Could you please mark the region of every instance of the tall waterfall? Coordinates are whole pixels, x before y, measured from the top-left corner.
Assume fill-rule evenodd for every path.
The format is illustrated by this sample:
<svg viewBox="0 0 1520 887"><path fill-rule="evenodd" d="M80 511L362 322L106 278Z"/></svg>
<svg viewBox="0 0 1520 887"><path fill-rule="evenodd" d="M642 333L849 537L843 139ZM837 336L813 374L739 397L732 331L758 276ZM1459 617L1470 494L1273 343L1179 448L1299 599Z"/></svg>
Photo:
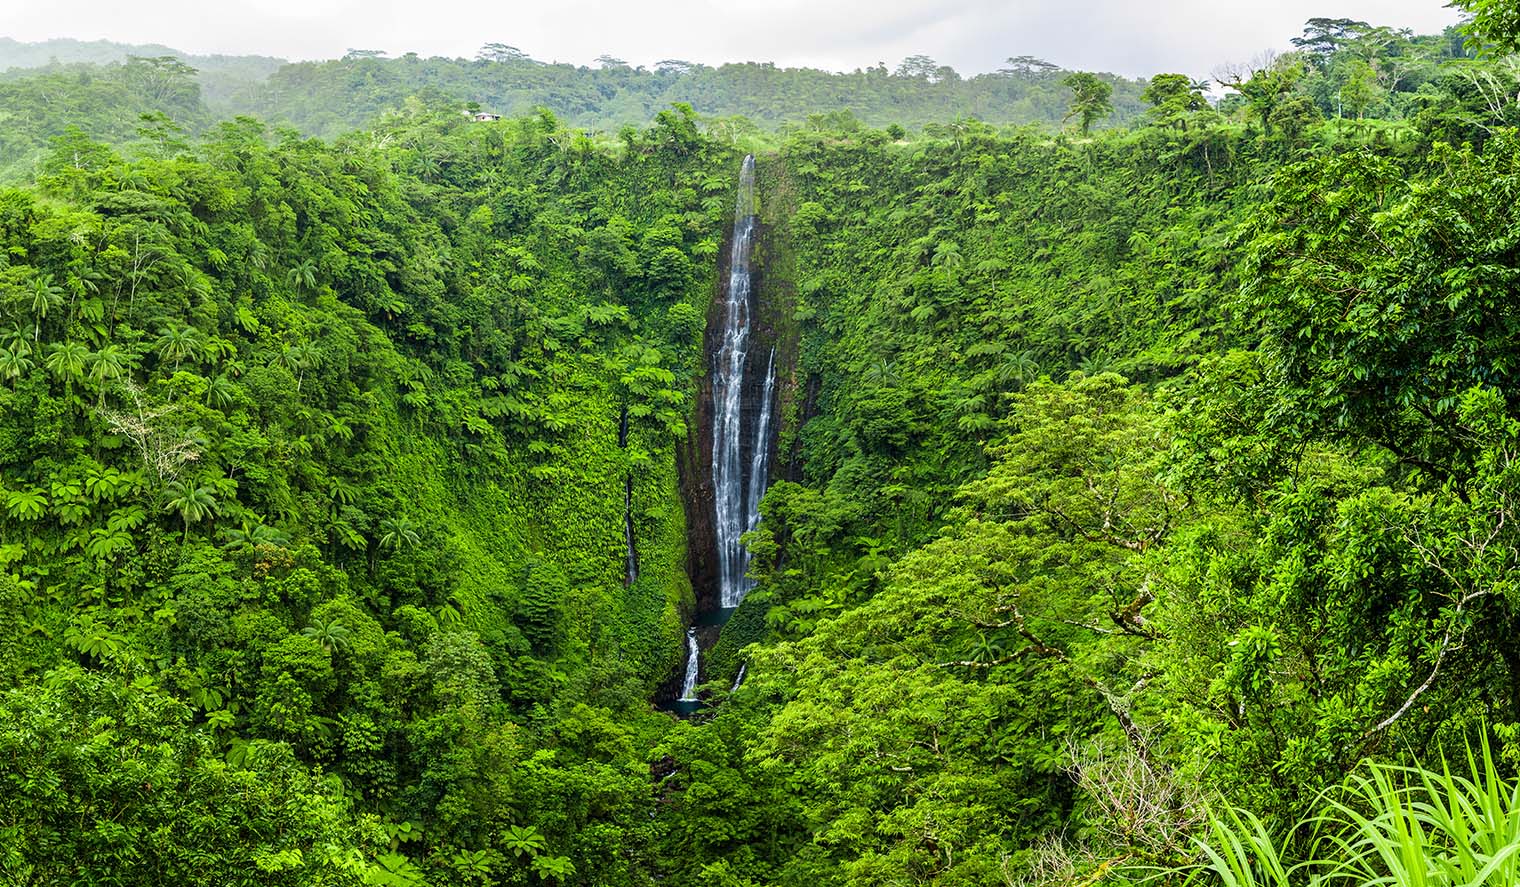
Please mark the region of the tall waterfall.
<svg viewBox="0 0 1520 887"><path fill-rule="evenodd" d="M688 655L679 702L696 702L695 690L699 673L699 648L695 628L689 628L686 635Z"/></svg>
<svg viewBox="0 0 1520 887"><path fill-rule="evenodd" d="M750 321L752 312L751 261L756 223L754 156L746 156L741 170L730 255L730 271L724 311L723 339L714 359L713 393L714 401L712 473L715 493L719 591L720 607L737 607L754 583L746 577L749 557L739 538L759 523L758 505L768 481L769 438L774 384L774 349L767 361L762 396L754 405L759 414L751 418L745 415L744 395L750 342ZM747 467L743 458L745 425L754 429Z"/></svg>

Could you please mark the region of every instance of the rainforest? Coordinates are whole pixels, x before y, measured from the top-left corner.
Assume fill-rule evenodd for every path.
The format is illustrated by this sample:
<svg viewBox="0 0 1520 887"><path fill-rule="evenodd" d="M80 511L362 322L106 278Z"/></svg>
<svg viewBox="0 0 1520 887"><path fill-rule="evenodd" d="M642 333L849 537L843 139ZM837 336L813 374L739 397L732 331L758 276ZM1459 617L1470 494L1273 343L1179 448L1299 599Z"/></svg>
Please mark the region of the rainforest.
<svg viewBox="0 0 1520 887"><path fill-rule="evenodd" d="M847 75L769 65L553 66L493 43L477 59L186 57L162 47L1 42L0 301L0 883L19 885L774 887L1513 886L1520 883L1520 20L1511 0L1462 0L1463 23L1432 36L1350 19L1312 18L1286 50L1199 80L1174 72L1137 80L1016 56L1000 72L964 77L924 56Z"/></svg>

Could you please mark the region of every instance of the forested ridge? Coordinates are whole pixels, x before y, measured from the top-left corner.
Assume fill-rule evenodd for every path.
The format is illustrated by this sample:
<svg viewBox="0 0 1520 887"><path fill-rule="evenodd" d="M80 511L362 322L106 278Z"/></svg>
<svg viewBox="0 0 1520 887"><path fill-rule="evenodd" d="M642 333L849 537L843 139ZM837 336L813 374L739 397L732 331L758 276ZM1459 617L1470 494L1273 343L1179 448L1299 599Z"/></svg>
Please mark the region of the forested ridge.
<svg viewBox="0 0 1520 887"><path fill-rule="evenodd" d="M190 133L200 135L219 120L246 114L325 139L375 125L388 115L422 106L520 116L545 107L566 123L610 142L624 126L644 127L672 104L690 104L722 138L749 137L804 123L810 115L852 116L872 125L919 127L970 117L997 124L1060 125L1068 106L1064 69L1033 56L1012 57L996 72L967 77L925 56L911 56L890 69L884 62L846 74L756 62L710 66L670 59L649 70L606 56L593 67L541 62L510 46L487 43L474 59L421 57L412 52L393 59L378 51L355 50L340 59L291 63L260 56L194 56L164 47L66 41L22 44L0 38L0 93L6 130L0 136L0 175L33 167L51 139L75 126L96 139L115 142L134 138L142 113L164 113ZM1144 113L1143 80L1092 74L1108 89L1111 114L1100 125L1128 123Z"/></svg>
<svg viewBox="0 0 1520 887"><path fill-rule="evenodd" d="M1520 27L1505 2L1473 0L1466 30L1426 38L1344 19L1312 19L1293 52L1221 73L1226 99L1175 73L1133 85L1035 66L1007 76L1061 100L1043 126L816 101L803 75L759 72L799 114L782 131L650 97L614 137L547 108L475 123L461 94L374 91L362 112L288 127L213 112L187 63L163 55L10 75L0 81L0 114L39 122L37 97L75 102L71 126L7 128L16 184L0 190L0 801L0 877L14 884L561 885L1494 885L1520 883L1520 653L1516 601L1520 420L1513 304L1520 278ZM747 543L756 584L702 655L702 706L685 718L667 711L703 601L690 527L740 163L755 155L760 311L779 390L775 469ZM358 89L343 77L421 63L468 84L532 63L501 49L477 63L357 58L273 72L321 97ZM943 72L878 73L913 90L962 89ZM575 82L665 76L608 66Z"/></svg>

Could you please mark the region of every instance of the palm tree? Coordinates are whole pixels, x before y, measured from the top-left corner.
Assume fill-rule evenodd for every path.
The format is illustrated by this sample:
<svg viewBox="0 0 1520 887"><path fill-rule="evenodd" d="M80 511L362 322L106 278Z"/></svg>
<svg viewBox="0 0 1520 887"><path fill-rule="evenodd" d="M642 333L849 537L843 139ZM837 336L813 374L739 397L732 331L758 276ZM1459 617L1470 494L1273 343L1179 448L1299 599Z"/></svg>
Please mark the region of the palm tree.
<svg viewBox="0 0 1520 887"><path fill-rule="evenodd" d="M106 383L122 378L133 364L132 355L120 345L110 344L91 354L87 360L89 367L89 378L97 385L100 401L103 405Z"/></svg>
<svg viewBox="0 0 1520 887"><path fill-rule="evenodd" d="M331 515L335 517L340 513L343 507L351 505L356 501L359 492L356 486L342 478L331 478L327 484L327 488L330 504L329 510Z"/></svg>
<svg viewBox="0 0 1520 887"><path fill-rule="evenodd" d="M237 348L235 344L224 338L215 335L202 347L202 354L209 361L213 363L222 363L236 356Z"/></svg>
<svg viewBox="0 0 1520 887"><path fill-rule="evenodd" d="M420 543L419 527L404 514L393 518L387 518L381 522L380 529L382 534L379 540L379 546L382 550L387 548L398 551L404 547L409 549L414 548Z"/></svg>
<svg viewBox="0 0 1520 887"><path fill-rule="evenodd" d="M313 618L312 624L301 630L301 634L316 641L325 651L330 653L337 647L346 646L351 632L340 620L335 618L326 622Z"/></svg>
<svg viewBox="0 0 1520 887"><path fill-rule="evenodd" d="M165 361L173 361L175 373L177 372L182 361L195 355L201 346L201 332L196 328L187 324L176 327L166 326L162 328L160 336L155 343L161 359Z"/></svg>
<svg viewBox="0 0 1520 887"><path fill-rule="evenodd" d="M307 258L287 272L286 279L288 284L294 289L301 290L310 290L316 287L316 265L312 259Z"/></svg>
<svg viewBox="0 0 1520 887"><path fill-rule="evenodd" d="M100 384L120 378L125 375L133 362L130 354L124 347L111 343L88 357L89 368L89 378Z"/></svg>
<svg viewBox="0 0 1520 887"><path fill-rule="evenodd" d="M185 527L185 541L187 541L191 525L219 513L219 507L213 494L213 489L208 485L200 485L178 481L172 481L165 487L168 498L164 512L179 512Z"/></svg>
<svg viewBox="0 0 1520 887"><path fill-rule="evenodd" d="M26 355L24 351L5 348L0 348L0 376L12 382L14 388L17 380L33 368L34 364Z"/></svg>
<svg viewBox="0 0 1520 887"><path fill-rule="evenodd" d="M864 374L867 380L877 384L889 387L896 387L901 381L898 368L893 361L884 358L878 360L865 369Z"/></svg>
<svg viewBox="0 0 1520 887"><path fill-rule="evenodd" d="M1026 384L1039 376L1040 368L1030 351L1026 349L1009 355L999 367L996 374L999 382L1005 385L1011 383Z"/></svg>
<svg viewBox="0 0 1520 887"><path fill-rule="evenodd" d="M29 356L33 350L32 344L26 335L23 327L19 324L15 324L10 329L0 336L7 348L23 356Z"/></svg>
<svg viewBox="0 0 1520 887"><path fill-rule="evenodd" d="M35 320L33 342L39 341L40 333L40 324L46 318L49 311L62 303L63 290L54 283L54 279L51 274L43 274L32 281L32 289L31 307Z"/></svg>
<svg viewBox="0 0 1520 887"><path fill-rule="evenodd" d="M307 344L285 345L275 356L275 363L283 366L297 377L297 391L299 394L304 378L304 371L314 365L317 354L316 349Z"/></svg>
<svg viewBox="0 0 1520 887"><path fill-rule="evenodd" d="M83 378L84 373L90 354L85 345L79 342L67 342L51 345L45 363L46 367L61 380L69 382Z"/></svg>
<svg viewBox="0 0 1520 887"><path fill-rule="evenodd" d="M1100 374L1109 370L1112 363L1112 359L1105 348L1100 348L1084 357L1080 365L1081 371L1085 374L1091 376Z"/></svg>
<svg viewBox="0 0 1520 887"><path fill-rule="evenodd" d="M224 376L218 376L207 383L206 402L208 406L214 405L220 408L225 408L235 402L237 386Z"/></svg>
<svg viewBox="0 0 1520 887"><path fill-rule="evenodd" d="M289 542L288 537L278 529L253 520L244 520L240 527L223 530L222 535L227 541L223 547L236 549L243 548L252 548L264 545L284 546Z"/></svg>
<svg viewBox="0 0 1520 887"><path fill-rule="evenodd" d="M327 429L321 435L325 443L329 439L336 439L347 443L353 439L354 433L351 425L344 419L340 417L329 417Z"/></svg>

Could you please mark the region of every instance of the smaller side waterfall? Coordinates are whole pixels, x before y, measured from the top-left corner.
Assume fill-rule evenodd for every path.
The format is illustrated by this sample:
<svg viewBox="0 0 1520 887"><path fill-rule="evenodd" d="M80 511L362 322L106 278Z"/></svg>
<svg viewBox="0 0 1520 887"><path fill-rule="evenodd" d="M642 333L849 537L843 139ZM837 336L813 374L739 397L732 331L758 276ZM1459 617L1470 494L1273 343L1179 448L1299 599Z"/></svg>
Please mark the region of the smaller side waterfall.
<svg viewBox="0 0 1520 887"><path fill-rule="evenodd" d="M624 479L624 500L625 560L625 586L631 586L637 581L639 574L639 565L635 544L631 510L631 502L633 481L632 474L627 474ZM618 436L618 445L620 449L626 449L628 444L629 422L628 410L625 403L620 414Z"/></svg>
<svg viewBox="0 0 1520 887"><path fill-rule="evenodd" d="M689 628L686 634L688 656L681 694L679 698L680 702L693 702L698 701L695 695L695 690L699 674L699 659L700 653L695 628Z"/></svg>
<svg viewBox="0 0 1520 887"><path fill-rule="evenodd" d="M624 526L625 532L626 563L625 565L626 585L631 586L636 582L639 576L639 566L637 552L635 546L631 509L632 478L628 476L625 480Z"/></svg>
<svg viewBox="0 0 1520 887"><path fill-rule="evenodd" d="M746 532L754 530L758 525L760 519L759 504L767 489L770 442L770 426L775 383L775 371L774 366L775 350L773 346L769 353L752 454L746 501ZM753 582L746 576L743 580L746 592ZM746 549L744 560L747 568L748 554Z"/></svg>
<svg viewBox="0 0 1520 887"><path fill-rule="evenodd" d="M738 690L744 680L747 664L742 662L730 691L731 693Z"/></svg>

